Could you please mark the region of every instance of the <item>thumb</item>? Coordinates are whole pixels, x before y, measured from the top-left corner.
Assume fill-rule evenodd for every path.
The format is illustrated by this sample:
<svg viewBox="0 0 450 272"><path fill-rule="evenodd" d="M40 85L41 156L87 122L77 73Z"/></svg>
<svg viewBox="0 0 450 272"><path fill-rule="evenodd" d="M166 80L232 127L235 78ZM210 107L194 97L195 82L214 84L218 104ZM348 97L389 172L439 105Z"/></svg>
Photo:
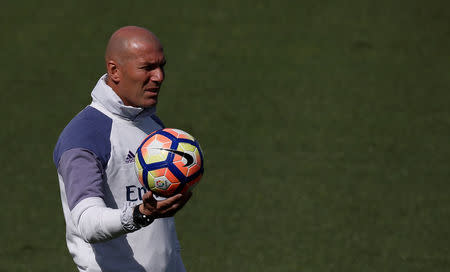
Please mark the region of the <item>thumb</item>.
<svg viewBox="0 0 450 272"><path fill-rule="evenodd" d="M151 203L156 202L156 200L153 196L153 195L152 191L150 191L146 192L143 196L142 199L144 203Z"/></svg>

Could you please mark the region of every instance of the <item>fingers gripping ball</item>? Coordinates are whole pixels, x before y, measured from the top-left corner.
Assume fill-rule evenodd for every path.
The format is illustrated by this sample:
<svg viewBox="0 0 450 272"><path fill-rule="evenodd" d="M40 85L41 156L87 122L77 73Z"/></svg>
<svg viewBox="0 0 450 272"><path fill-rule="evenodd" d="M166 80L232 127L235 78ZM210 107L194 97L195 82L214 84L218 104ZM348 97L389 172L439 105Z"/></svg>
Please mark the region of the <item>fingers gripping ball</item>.
<svg viewBox="0 0 450 272"><path fill-rule="evenodd" d="M165 128L152 133L143 140L136 153L135 166L136 173L141 184L147 189L158 195L167 197L190 190L199 182L203 174L203 155L199 143L189 134L179 129Z"/></svg>

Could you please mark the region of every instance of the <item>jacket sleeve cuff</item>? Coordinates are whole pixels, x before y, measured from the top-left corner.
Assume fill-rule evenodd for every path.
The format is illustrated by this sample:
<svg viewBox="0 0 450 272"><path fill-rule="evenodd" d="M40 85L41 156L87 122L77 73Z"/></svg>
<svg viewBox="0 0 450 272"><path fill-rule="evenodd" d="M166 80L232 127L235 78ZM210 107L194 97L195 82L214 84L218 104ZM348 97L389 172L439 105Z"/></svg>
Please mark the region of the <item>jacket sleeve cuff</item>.
<svg viewBox="0 0 450 272"><path fill-rule="evenodd" d="M133 212L136 205L131 202L126 202L124 205L123 210L122 208L120 219L124 230L128 232L133 232L141 228L140 226L134 223L133 216Z"/></svg>

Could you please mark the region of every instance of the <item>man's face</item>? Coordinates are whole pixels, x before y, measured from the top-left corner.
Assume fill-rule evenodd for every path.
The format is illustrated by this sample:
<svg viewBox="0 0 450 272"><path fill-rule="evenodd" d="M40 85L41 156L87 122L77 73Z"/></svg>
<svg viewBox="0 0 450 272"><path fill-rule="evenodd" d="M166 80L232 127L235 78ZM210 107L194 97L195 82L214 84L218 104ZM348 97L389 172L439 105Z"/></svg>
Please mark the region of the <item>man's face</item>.
<svg viewBox="0 0 450 272"><path fill-rule="evenodd" d="M162 47L159 45L144 43L134 44L130 50L129 56L120 64L118 66L121 75L120 80L117 85L117 93L124 103L125 105L137 107L146 108L156 105L159 92L165 75L164 72L165 59Z"/></svg>

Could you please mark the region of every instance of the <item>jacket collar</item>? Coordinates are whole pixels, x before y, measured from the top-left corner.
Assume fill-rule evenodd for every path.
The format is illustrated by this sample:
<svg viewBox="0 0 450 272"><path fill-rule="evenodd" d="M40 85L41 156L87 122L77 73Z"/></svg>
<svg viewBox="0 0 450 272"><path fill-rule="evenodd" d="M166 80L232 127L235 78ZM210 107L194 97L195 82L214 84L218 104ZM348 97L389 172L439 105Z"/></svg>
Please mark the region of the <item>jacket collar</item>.
<svg viewBox="0 0 450 272"><path fill-rule="evenodd" d="M98 80L98 81L91 94L93 102L99 103L106 109L112 113L121 117L129 120L133 120L139 115L145 114L146 115L153 115L156 111L156 107L144 108L130 106L126 106L118 95L114 92L112 88L106 84L107 73Z"/></svg>

